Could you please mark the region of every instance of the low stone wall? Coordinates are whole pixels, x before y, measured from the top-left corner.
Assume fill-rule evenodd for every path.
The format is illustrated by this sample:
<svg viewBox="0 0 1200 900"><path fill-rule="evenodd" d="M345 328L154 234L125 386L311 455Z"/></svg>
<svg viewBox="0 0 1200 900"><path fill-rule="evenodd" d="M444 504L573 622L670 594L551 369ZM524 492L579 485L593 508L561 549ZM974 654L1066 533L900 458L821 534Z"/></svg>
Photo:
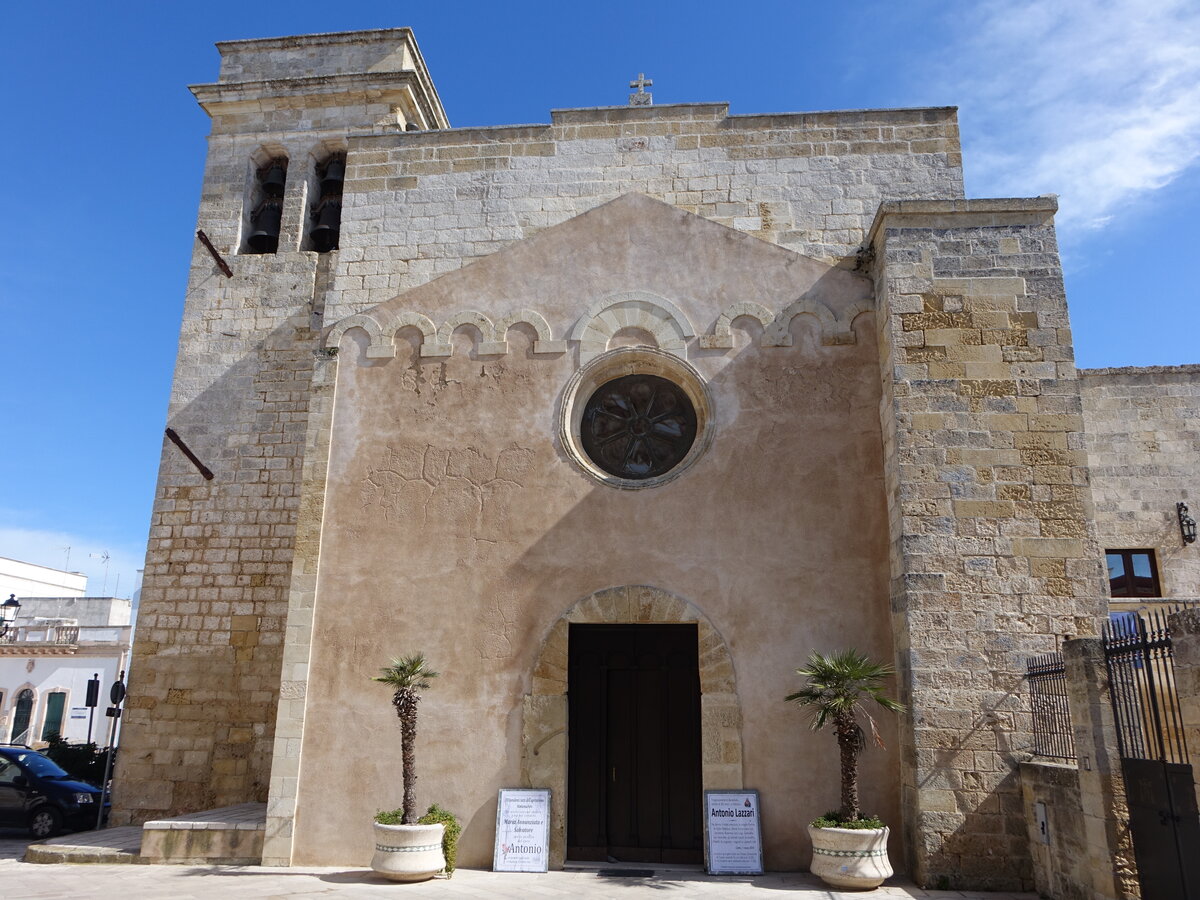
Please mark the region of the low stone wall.
<svg viewBox="0 0 1200 900"><path fill-rule="evenodd" d="M143 825L140 860L154 864L190 864L259 865L262 859L265 830L266 804L247 803L190 815L148 822Z"/></svg>
<svg viewBox="0 0 1200 900"><path fill-rule="evenodd" d="M1075 765L1040 761L1029 761L1020 764L1021 787L1037 894L1057 900L1092 900L1092 880L1088 867L1087 839L1084 830L1078 770ZM1035 807L1039 803L1044 804L1046 812L1044 833Z"/></svg>

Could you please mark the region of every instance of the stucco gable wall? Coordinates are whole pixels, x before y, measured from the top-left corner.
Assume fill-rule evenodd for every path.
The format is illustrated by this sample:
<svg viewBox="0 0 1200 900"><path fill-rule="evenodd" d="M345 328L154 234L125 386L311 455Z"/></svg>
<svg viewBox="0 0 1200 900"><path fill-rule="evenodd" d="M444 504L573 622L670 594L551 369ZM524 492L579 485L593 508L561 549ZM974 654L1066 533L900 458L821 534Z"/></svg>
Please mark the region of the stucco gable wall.
<svg viewBox="0 0 1200 900"><path fill-rule="evenodd" d="M575 353L535 354L525 329L512 330L506 356L483 355L472 327L454 333L450 357L421 357L419 330L401 329L394 358L370 358L368 334L354 328L341 337L321 547L300 759L292 862L366 862L371 812L398 803L398 732L387 692L368 679L391 655L421 649L443 673L422 704L419 804L440 801L466 818L461 864L486 865L490 859L496 789L521 783L523 697L531 692L543 643L565 610L602 588L646 584L687 601L703 614L729 650L740 702L744 784L765 791L767 867L796 869L807 861L803 821L836 804L837 755L830 735L810 733L802 715L782 702L808 652L854 645L883 660L891 657L877 362L870 314L857 316L855 344L823 342L820 321L801 315L787 329L793 346L763 347L761 323L735 320L733 349L702 350L693 336L683 352L709 384L717 423L711 447L682 477L661 487L631 492L596 483L565 458L557 429L557 407L576 364ZM647 216L648 201L625 203L505 255L396 298L391 313L405 304L448 310L517 292L555 324L570 321L612 292L661 290L690 320L711 321L730 299L720 286L734 283L776 309L814 279L790 281L789 254L666 210L678 222L629 240ZM866 804L894 820L899 754L894 750L866 755L863 781ZM334 809L322 800L332 791L353 800ZM592 268L597 246L607 250L608 269ZM881 722L886 743L896 748L894 722ZM840 271L837 276L861 292L863 280Z"/></svg>

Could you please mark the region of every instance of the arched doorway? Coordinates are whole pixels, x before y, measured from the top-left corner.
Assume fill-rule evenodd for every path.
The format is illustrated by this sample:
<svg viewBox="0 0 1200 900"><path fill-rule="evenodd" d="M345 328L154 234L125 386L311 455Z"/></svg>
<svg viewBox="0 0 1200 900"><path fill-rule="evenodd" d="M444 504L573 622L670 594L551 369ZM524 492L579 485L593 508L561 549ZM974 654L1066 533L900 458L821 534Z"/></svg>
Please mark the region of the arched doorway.
<svg viewBox="0 0 1200 900"><path fill-rule="evenodd" d="M573 624L569 626L568 711L567 859L580 861L703 863L700 703L697 627L693 624Z"/></svg>
<svg viewBox="0 0 1200 900"><path fill-rule="evenodd" d="M579 601L555 622L542 645L533 673L531 692L525 697L522 740L522 773L525 786L552 789L551 865L558 867L565 861L567 842L569 715L567 697L570 663L571 625L684 625L695 640L694 669L699 690L699 761L701 790L742 787L741 712L732 663L723 638L696 606L657 587L638 585L603 589Z"/></svg>
<svg viewBox="0 0 1200 900"><path fill-rule="evenodd" d="M34 700L34 692L27 688L20 691L17 696L14 707L13 721L10 739L12 743L30 744L28 732L32 715Z"/></svg>

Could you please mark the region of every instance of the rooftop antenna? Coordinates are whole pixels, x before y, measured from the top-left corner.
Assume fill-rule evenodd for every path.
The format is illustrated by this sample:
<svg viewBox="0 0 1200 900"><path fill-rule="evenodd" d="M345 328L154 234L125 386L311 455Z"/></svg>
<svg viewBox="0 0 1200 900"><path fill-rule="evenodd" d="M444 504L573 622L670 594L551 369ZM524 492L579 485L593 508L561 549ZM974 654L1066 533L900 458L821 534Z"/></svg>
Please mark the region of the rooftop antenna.
<svg viewBox="0 0 1200 900"><path fill-rule="evenodd" d="M70 546L60 548L65 551L65 555L66 557L65 562L64 571L70 571L70 566L69 564L71 548Z"/></svg>
<svg viewBox="0 0 1200 900"><path fill-rule="evenodd" d="M91 553L88 557L95 559L100 559L104 567L104 576L102 590L100 596L106 596L108 567L110 562L110 555L108 551L104 551L101 553Z"/></svg>

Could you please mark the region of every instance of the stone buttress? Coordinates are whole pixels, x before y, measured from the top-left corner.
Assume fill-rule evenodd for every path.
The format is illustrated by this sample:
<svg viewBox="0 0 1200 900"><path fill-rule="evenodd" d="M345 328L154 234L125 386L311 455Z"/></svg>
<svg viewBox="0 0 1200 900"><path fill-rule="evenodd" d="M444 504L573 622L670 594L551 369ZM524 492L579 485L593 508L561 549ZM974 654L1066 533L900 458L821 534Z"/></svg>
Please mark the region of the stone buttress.
<svg viewBox="0 0 1200 900"><path fill-rule="evenodd" d="M1095 540L1081 401L1053 223L1055 199L884 202L872 228L883 394L881 411L891 537L891 600L903 701L908 705L902 761L902 801L912 877L924 886L1027 891L1032 879L1017 769L1021 753L1031 746L1031 724L1021 696L1027 657L1056 649L1059 635L1094 635L1106 609L1106 585Z"/></svg>

